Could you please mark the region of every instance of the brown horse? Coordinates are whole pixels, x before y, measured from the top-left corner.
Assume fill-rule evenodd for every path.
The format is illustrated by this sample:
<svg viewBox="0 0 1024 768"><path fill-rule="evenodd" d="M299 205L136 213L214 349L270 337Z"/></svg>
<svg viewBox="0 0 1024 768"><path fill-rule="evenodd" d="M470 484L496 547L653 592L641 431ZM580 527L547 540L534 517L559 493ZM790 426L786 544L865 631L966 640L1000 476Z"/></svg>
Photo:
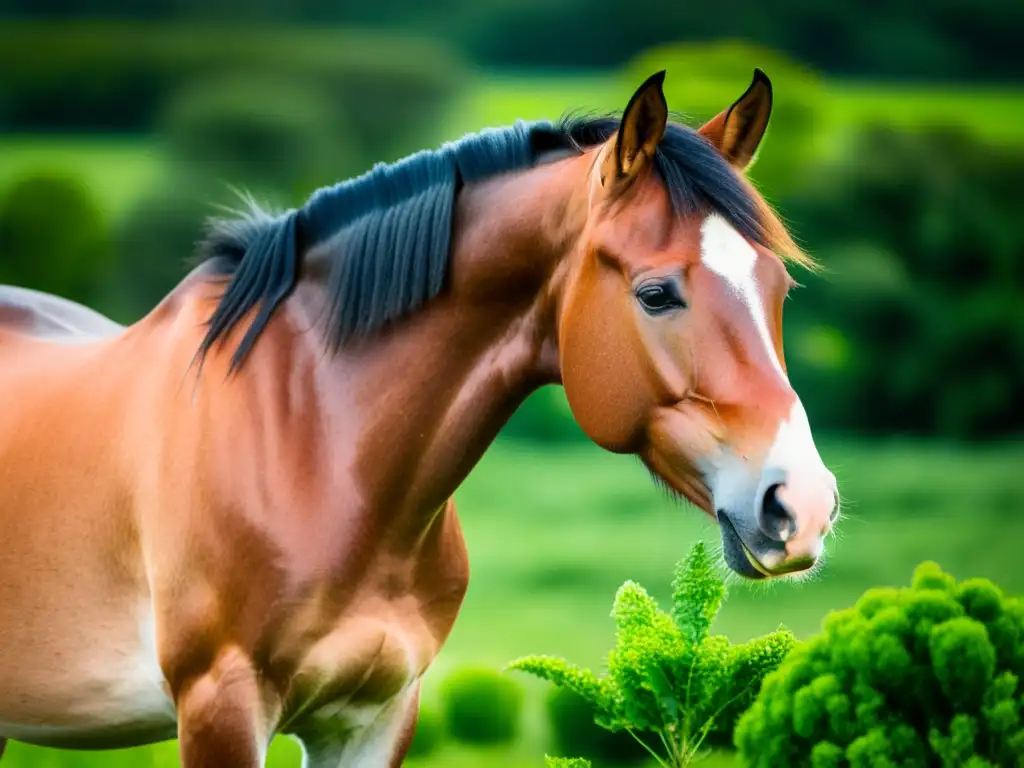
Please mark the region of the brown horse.
<svg viewBox="0 0 1024 768"><path fill-rule="evenodd" d="M743 175L761 141L771 110L771 84L759 70L743 96L698 131L669 121L660 72L640 85L620 119L574 119L488 130L318 192L302 208L274 217L258 212L212 225L197 268L144 318L127 328L61 299L15 288L0 292L0 738L77 749L129 747L177 737L184 766L260 766L272 735L289 733L302 742L308 767L391 766L401 764L416 725L419 681L453 627L468 583L467 556L451 497L517 406L543 383L561 383L580 427L605 450L638 455L659 479L718 520L728 565L743 576L761 578L806 570L817 561L837 510L835 480L821 461L783 363L780 312L791 283L783 259L809 263Z"/></svg>

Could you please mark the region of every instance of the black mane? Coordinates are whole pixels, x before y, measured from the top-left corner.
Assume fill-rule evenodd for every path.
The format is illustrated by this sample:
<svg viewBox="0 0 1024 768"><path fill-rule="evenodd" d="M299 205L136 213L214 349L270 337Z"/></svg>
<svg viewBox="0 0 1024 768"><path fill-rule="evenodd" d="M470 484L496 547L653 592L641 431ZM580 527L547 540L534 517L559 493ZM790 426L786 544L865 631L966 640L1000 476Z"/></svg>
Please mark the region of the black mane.
<svg viewBox="0 0 1024 768"><path fill-rule="evenodd" d="M580 152L613 136L620 122L614 117L567 117L555 124L518 122L511 126L479 132L436 149L418 152L391 165L378 164L361 176L316 191L303 206L274 216L254 206L248 216L212 222L198 255L229 282L213 314L197 355L201 358L254 308L259 311L233 354L231 371L241 366L272 314L296 286L301 258L306 249L328 242L338 256L332 260L329 283L332 311L329 340L336 349L347 340L374 332L388 323L412 313L443 290L450 254L454 202L463 183L530 167L552 151ZM713 147L691 128L670 122L654 163L667 188L676 213L683 216L702 210L718 211L742 234L765 245L771 239L756 197Z"/></svg>

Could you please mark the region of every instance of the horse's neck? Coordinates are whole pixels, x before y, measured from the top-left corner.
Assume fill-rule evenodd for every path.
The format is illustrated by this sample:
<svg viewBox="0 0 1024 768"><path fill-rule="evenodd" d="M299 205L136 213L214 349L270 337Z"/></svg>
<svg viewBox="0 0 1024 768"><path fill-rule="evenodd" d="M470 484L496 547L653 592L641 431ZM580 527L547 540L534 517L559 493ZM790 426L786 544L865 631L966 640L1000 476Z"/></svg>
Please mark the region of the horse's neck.
<svg viewBox="0 0 1024 768"><path fill-rule="evenodd" d="M457 201L452 261L446 290L418 313L332 358L322 357L317 370L326 418L345 426L335 432L351 434L353 422L358 421L355 455L349 456L357 482L388 514L419 514L443 504L470 472L512 413L535 388L559 379L555 327L558 269L574 237L567 225L569 187L564 167L539 169L465 188ZM316 286L304 286L313 296Z"/></svg>

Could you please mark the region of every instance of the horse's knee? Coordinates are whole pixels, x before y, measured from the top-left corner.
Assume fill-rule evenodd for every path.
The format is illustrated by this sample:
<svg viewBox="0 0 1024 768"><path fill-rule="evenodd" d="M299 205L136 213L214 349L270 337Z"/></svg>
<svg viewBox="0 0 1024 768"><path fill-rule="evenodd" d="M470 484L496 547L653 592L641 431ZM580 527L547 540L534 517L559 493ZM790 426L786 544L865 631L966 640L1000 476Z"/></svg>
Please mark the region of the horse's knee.
<svg viewBox="0 0 1024 768"><path fill-rule="evenodd" d="M260 768L263 764L270 736L257 676L251 663L241 653L225 653L206 672L183 681L175 697L178 719L179 749L183 768Z"/></svg>

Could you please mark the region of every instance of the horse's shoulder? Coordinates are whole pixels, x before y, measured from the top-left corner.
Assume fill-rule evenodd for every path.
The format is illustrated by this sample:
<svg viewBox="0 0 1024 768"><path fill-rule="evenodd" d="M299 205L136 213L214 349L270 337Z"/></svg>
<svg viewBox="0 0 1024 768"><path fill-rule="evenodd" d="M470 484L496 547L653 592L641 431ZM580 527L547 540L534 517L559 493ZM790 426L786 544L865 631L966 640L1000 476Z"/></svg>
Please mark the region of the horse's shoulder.
<svg viewBox="0 0 1024 768"><path fill-rule="evenodd" d="M71 343L79 343L111 337L123 331L124 327L100 313L81 304L59 296L18 286L0 285L0 328L11 330L17 333L39 339Z"/></svg>

